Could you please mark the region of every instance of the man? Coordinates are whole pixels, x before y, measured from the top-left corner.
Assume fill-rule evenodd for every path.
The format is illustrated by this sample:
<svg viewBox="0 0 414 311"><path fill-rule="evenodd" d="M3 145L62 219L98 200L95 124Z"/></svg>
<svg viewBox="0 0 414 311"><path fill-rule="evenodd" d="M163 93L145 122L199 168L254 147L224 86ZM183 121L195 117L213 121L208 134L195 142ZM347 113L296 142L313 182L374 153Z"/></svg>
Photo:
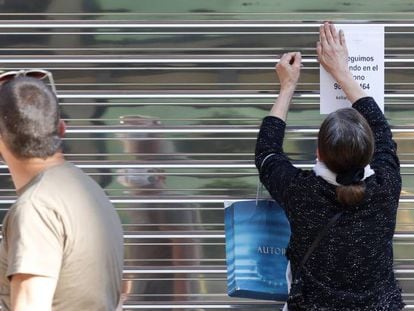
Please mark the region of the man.
<svg viewBox="0 0 414 311"><path fill-rule="evenodd" d="M65 131L65 125L59 118L59 110L56 94L40 80L30 77L24 72L20 72L0 87L0 153L9 168L18 196L17 200L5 217L3 225L3 239L0 249L0 297L4 310L25 311L107 310L114 311L120 299L123 258L123 235L120 221L114 208L101 188L90 178L79 169L65 160L61 148L61 139Z"/></svg>

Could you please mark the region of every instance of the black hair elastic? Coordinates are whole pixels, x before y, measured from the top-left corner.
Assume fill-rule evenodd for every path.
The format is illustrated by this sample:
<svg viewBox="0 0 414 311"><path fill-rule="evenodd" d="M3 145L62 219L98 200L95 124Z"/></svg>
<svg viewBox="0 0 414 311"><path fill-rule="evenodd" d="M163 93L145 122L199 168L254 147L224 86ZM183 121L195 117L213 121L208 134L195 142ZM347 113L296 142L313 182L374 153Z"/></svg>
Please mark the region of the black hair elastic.
<svg viewBox="0 0 414 311"><path fill-rule="evenodd" d="M338 174L336 178L336 182L341 185L348 186L348 185L357 184L362 180L364 176L365 170L364 168L355 168L340 174Z"/></svg>

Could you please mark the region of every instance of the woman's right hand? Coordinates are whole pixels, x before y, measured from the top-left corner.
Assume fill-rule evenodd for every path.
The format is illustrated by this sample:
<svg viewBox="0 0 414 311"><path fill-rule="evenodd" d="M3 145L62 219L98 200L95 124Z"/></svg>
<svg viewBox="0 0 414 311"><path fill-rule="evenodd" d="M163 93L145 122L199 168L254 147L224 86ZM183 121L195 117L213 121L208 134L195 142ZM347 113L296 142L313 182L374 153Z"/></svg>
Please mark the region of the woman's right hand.
<svg viewBox="0 0 414 311"><path fill-rule="evenodd" d="M338 34L338 32L333 24L325 23L320 26L320 37L317 43L317 51L318 59L320 63L325 69L329 74L331 74L336 81L340 80L341 76L349 74L348 61L348 50L346 45L345 38L343 31L341 29Z"/></svg>

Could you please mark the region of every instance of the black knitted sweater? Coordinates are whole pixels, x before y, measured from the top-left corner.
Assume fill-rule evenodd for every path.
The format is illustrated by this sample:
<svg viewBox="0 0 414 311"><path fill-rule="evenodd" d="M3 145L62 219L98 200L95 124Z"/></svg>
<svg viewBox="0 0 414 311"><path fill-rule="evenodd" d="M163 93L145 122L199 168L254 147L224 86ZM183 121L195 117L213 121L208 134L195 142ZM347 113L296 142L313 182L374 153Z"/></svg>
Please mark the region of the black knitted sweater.
<svg viewBox="0 0 414 311"><path fill-rule="evenodd" d="M335 186L316 176L314 172L296 168L284 153L282 147L286 124L281 119L269 116L263 119L256 146L256 166L259 168L264 158L271 153L275 154L266 160L260 172L260 179L271 195L284 208L290 223L292 232L287 255L291 263L293 275L303 257L318 233L338 211L344 210L343 214L322 240L305 265L301 274L303 281L303 295L309 311L317 310L388 311L401 310L404 306L400 289L393 271L393 248L392 243L396 222L396 216L401 188L401 182L399 161L389 125L373 98L367 97L358 100L352 107L366 118L374 134L375 140L375 150L371 167L376 173L366 179L366 195L362 202L353 207L344 207L336 199Z"/></svg>

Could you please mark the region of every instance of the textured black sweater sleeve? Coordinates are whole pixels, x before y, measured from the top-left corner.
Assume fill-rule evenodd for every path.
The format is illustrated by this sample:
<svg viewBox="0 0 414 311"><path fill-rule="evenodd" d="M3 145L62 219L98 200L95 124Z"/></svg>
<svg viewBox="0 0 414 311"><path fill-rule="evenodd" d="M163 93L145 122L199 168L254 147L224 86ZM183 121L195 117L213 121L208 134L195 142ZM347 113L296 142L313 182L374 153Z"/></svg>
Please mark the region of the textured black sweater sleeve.
<svg viewBox="0 0 414 311"><path fill-rule="evenodd" d="M262 183L266 188L274 199L281 203L289 185L300 170L294 167L283 151L282 147L283 143L286 124L284 121L276 117L269 116L264 118L260 129L256 145L255 156L255 164L259 171L260 179Z"/></svg>
<svg viewBox="0 0 414 311"><path fill-rule="evenodd" d="M385 117L372 97L365 97L360 99L353 104L353 107L363 115L368 122L373 132L375 140L375 147L374 154L371 165L374 169L389 169L399 176L400 170L400 165L397 153L397 144L393 141L390 127Z"/></svg>
<svg viewBox="0 0 414 311"><path fill-rule="evenodd" d="M260 180L269 192L277 201L282 202L287 189L295 177L299 174L301 170L294 167L282 149L286 125L284 121L276 117L269 116L264 118L261 126L256 144L255 157L255 164L259 171ZM394 172L393 177L400 179L399 160L397 156L397 149L396 144L393 140L391 131L388 123L375 101L372 97L364 97L354 103L353 107L366 118L373 132L375 140L375 149L373 159L370 165L375 169L386 169Z"/></svg>

